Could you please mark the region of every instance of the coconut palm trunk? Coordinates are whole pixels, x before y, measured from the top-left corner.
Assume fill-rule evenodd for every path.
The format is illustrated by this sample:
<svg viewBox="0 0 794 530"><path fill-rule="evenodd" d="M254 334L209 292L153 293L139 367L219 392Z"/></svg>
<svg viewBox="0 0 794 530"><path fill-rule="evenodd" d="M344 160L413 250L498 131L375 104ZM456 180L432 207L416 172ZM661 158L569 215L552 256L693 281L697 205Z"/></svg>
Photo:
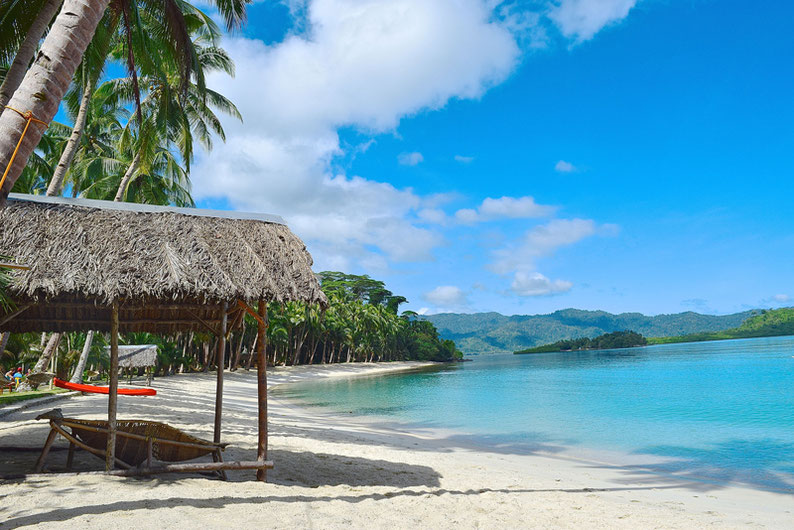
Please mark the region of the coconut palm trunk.
<svg viewBox="0 0 794 530"><path fill-rule="evenodd" d="M53 333L50 337L44 349L35 366L32 370L32 373L40 373L46 371L54 354L57 349L61 339L62 335L61 333ZM29 383L25 382L20 386L20 391L32 390L32 386Z"/></svg>
<svg viewBox="0 0 794 530"><path fill-rule="evenodd" d="M45 348L32 371L34 373L45 372L60 342L62 335L61 333L53 333L50 337Z"/></svg>
<svg viewBox="0 0 794 530"><path fill-rule="evenodd" d="M61 194L66 173L70 166L79 147L81 138L85 127L90 103L94 88L95 82L93 79L89 79L85 86L81 102L72 132L62 153L57 166L50 181L46 194L48 196L57 196Z"/></svg>
<svg viewBox="0 0 794 530"><path fill-rule="evenodd" d="M27 32L6 75L0 88L0 116L11 98L23 80L41 39L48 26L61 4L61 0L46 0Z"/></svg>
<svg viewBox="0 0 794 530"><path fill-rule="evenodd" d="M83 375L92 344L93 341L94 331L88 331L86 337L84 345L81 354L74 372L70 380L73 383L82 383L83 379Z"/></svg>
<svg viewBox="0 0 794 530"><path fill-rule="evenodd" d="M10 337L10 332L7 331L2 333L0 337L0 356L1 358L3 354Z"/></svg>
<svg viewBox="0 0 794 530"><path fill-rule="evenodd" d="M40 49L34 61L7 105L24 113L30 112L34 118L48 124L56 114L62 99L103 14L110 0L65 0L63 5ZM20 138L29 120L10 110L0 115L0 166L4 172L8 168L7 178L0 189L0 205L4 204L7 197L39 142L45 127L37 123L30 123L22 142ZM11 164L12 158L19 142L19 148Z"/></svg>
<svg viewBox="0 0 794 530"><path fill-rule="evenodd" d="M114 200L114 202L119 202L123 201L126 194L126 190L140 165L141 161L141 153L139 149L124 175L117 190Z"/></svg>

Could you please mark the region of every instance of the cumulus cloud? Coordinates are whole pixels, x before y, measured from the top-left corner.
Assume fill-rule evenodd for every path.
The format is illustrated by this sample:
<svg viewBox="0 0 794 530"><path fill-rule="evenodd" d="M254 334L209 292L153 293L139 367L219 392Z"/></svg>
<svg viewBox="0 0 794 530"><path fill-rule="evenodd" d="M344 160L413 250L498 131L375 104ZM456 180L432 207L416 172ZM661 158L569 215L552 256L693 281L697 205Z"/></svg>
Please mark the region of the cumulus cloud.
<svg viewBox="0 0 794 530"><path fill-rule="evenodd" d="M419 152L412 152L408 153L401 153L398 157L398 162L402 165L415 166L423 161L424 159L423 155Z"/></svg>
<svg viewBox="0 0 794 530"><path fill-rule="evenodd" d="M532 196L526 196L517 198L505 196L497 199L491 198L484 199L477 209L460 209L455 214L455 218L461 223L465 224L502 219L522 219L548 217L556 211L556 207L537 204Z"/></svg>
<svg viewBox="0 0 794 530"><path fill-rule="evenodd" d="M454 286L438 286L432 290L423 294L423 299L432 304L438 307L445 308L452 308L466 306L468 302L466 293L458 287Z"/></svg>
<svg viewBox="0 0 794 530"><path fill-rule="evenodd" d="M533 271L538 258L552 255L558 248L571 245L595 234L597 230L596 224L593 220L578 219L555 219L544 225L537 226L527 231L521 239L494 251L494 260L490 267L499 274L505 274L515 271Z"/></svg>
<svg viewBox="0 0 794 530"><path fill-rule="evenodd" d="M791 297L789 295L785 294L777 294L772 297L774 301L778 302L779 303L785 303L791 301Z"/></svg>
<svg viewBox="0 0 794 530"><path fill-rule="evenodd" d="M572 163L562 160L561 160L556 163L554 170L558 172L563 173L568 173L577 171L577 169Z"/></svg>
<svg viewBox="0 0 794 530"><path fill-rule="evenodd" d="M551 280L542 274L537 272L528 273L528 272L519 271L515 273L511 286L511 291L520 296L545 296L562 293L569 291L573 285L571 282L560 280Z"/></svg>
<svg viewBox="0 0 794 530"><path fill-rule="evenodd" d="M564 36L580 42L588 40L604 27L621 20L627 16L629 12L636 4L638 0L559 0L547 15L557 26Z"/></svg>
<svg viewBox="0 0 794 530"><path fill-rule="evenodd" d="M283 41L269 45L260 40L231 35L223 44L236 63L236 79L218 74L209 76L208 85L233 100L244 116L244 124L223 118L228 142L217 142L212 154L200 154L190 175L196 200L220 200L237 209L281 214L298 235L305 239L319 268L384 268L392 261L428 260L443 240L436 227L450 221L433 198L377 181L378 175L347 175L333 170L335 158L364 152L373 144L370 138L355 146L340 146L339 128L352 128L369 136L394 131L402 119L422 111L440 109L453 99L477 99L493 86L505 80L515 69L527 39L542 42L549 20L563 28L562 33L580 38L592 32L597 19L609 24L618 15L584 17L591 22L574 24L575 14L587 12L579 3L564 0L547 11L515 1L481 0L287 0L297 21ZM470 211L459 210L452 218L468 223L492 219L541 217L554 210L525 197L494 199ZM469 163L471 157L457 155L456 162ZM408 161L422 161L417 152Z"/></svg>
<svg viewBox="0 0 794 530"><path fill-rule="evenodd" d="M333 173L332 160L344 153L337 130L345 126L372 133L392 131L404 117L425 109L439 109L451 99L476 98L512 73L520 54L514 32L494 16L492 6L479 0L392 0L311 0L295 11L305 17L305 32L289 35L284 41L269 46L259 40L236 37L225 39L224 46L236 63L236 79L213 74L207 84L234 101L245 118L244 125L224 119L228 142L218 143L210 155L199 156L191 175L196 199L222 199L235 208L281 214L298 234L306 240L320 267L368 263L382 264L384 260L430 259L432 248L441 242L441 236L417 225L416 214L424 206L424 196L368 178ZM422 157L417 152L407 159L418 163Z"/></svg>
<svg viewBox="0 0 794 530"><path fill-rule="evenodd" d="M537 271L537 261L541 258L551 256L560 248L572 245L594 235L612 235L617 229L616 225L598 225L591 219L554 219L545 224L536 226L529 230L520 238L494 250L492 255L493 260L489 265L490 269L500 275L513 275L511 291L521 296L539 296L563 293L570 290L574 284L565 280L552 280Z"/></svg>
<svg viewBox="0 0 794 530"><path fill-rule="evenodd" d="M464 164L468 164L474 161L474 157L469 156L455 155L454 160L460 163Z"/></svg>

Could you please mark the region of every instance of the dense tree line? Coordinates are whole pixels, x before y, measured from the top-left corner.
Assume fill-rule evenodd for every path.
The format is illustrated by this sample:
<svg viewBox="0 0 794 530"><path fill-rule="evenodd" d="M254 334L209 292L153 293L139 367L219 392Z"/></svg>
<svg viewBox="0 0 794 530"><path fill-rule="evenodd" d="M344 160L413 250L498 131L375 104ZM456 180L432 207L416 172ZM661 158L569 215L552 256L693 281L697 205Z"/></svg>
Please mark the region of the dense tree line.
<svg viewBox="0 0 794 530"><path fill-rule="evenodd" d="M321 285L331 304L324 312L319 306L299 302L269 303L267 308L268 322L266 352L269 365L286 365L409 360L451 361L462 358L453 341L440 339L432 323L417 318L417 314L406 311L399 315L399 307L406 299L389 291L383 282L364 276L350 275L338 272L324 272L319 274ZM158 358L155 373L160 375L215 369L218 338L208 333L191 332L165 336L146 333L128 333L122 335L121 342L128 344L157 344ZM222 364L229 370L250 369L255 359L254 351L257 332L256 322L247 314L229 337ZM46 347L48 340L43 334L11 334L0 357L0 363L5 367L33 365ZM57 349L57 375L64 380L72 376L87 340L87 333L63 333ZM96 376L106 371L109 362L104 348L108 344L106 335L97 332L89 343L85 368L88 375Z"/></svg>
<svg viewBox="0 0 794 530"><path fill-rule="evenodd" d="M582 350L597 350L627 348L648 345L647 339L640 334L632 331L616 331L618 332L607 333L594 338L589 338L585 337L560 341L550 344L528 349L516 351L517 354L551 352Z"/></svg>

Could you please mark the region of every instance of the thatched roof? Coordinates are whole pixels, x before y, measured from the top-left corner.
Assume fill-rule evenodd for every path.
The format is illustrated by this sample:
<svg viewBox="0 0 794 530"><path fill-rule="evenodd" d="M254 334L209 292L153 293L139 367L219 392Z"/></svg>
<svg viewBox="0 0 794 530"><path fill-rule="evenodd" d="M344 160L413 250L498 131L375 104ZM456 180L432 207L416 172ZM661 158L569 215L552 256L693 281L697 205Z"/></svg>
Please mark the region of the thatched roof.
<svg viewBox="0 0 794 530"><path fill-rule="evenodd" d="M118 345L119 367L124 368L134 368L154 366L157 358L157 346L151 344L147 345ZM110 346L106 346L105 350L109 355Z"/></svg>
<svg viewBox="0 0 794 530"><path fill-rule="evenodd" d="M115 300L120 300L121 331L165 332L202 329L195 316L209 323L217 322L220 303L240 300L248 302L297 300L325 304L326 300L311 269L312 260L303 243L277 217L201 210L11 194L6 207L0 209L0 253L31 268L11 271L13 280L8 292L19 308L30 306L12 320L0 326L0 330L33 331L107 330L109 326L109 305Z"/></svg>

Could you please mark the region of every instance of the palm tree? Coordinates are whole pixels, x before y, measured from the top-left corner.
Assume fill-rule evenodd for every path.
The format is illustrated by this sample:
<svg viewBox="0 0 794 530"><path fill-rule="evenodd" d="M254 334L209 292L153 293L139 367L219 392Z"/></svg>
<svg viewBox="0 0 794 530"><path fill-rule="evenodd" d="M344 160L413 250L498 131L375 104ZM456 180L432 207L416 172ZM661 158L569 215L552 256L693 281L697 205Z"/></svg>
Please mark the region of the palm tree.
<svg viewBox="0 0 794 530"><path fill-rule="evenodd" d="M29 1L8 1L0 4L0 61L10 64L0 88L0 114L2 114L11 97L21 83L41 39L61 4L61 0L31 0ZM12 62L6 60L13 56Z"/></svg>
<svg viewBox="0 0 794 530"><path fill-rule="evenodd" d="M48 124L53 118L83 55L110 0L65 0L62 7L41 47L38 55L9 102L9 106L28 114L22 115L15 112L4 112L0 117L0 163L4 164L5 180L0 182L0 204L4 203L9 191L19 177L43 134L43 127L37 122L31 122L30 117ZM186 39L184 15L178 0L142 0L153 12L159 7L163 24L178 45L176 49L185 50ZM238 26L245 20L246 6L251 0L215 0L214 4L225 19L229 29ZM132 41L131 0L120 0L125 27L130 28L127 32L128 45ZM129 64L135 78L134 59L132 53L132 46L128 46ZM189 79L189 61L183 67L183 79ZM147 35L141 35L141 40L146 40Z"/></svg>

